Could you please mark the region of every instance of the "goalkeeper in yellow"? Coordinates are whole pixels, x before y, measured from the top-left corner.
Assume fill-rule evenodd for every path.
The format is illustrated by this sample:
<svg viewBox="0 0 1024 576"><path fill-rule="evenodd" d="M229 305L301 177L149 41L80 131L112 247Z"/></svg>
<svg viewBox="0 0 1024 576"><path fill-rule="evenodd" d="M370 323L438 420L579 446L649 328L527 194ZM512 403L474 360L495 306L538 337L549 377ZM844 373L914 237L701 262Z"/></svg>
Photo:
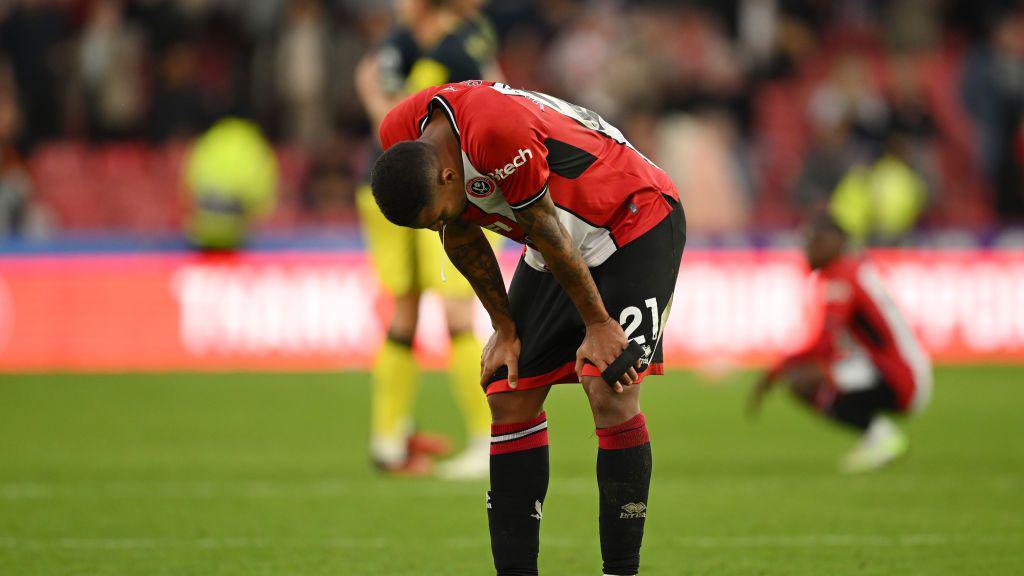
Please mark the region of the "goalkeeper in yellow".
<svg viewBox="0 0 1024 576"><path fill-rule="evenodd" d="M490 433L490 411L478 381L482 345L472 332L473 291L469 284L454 268L448 270L446 281L442 281L443 250L436 232L397 227L386 220L375 203L368 184L364 183L358 192L357 203L369 253L381 282L394 298L394 309L385 341L378 354L372 371L371 460L383 472L404 475L426 475L434 473L432 457L446 451L445 440L414 433L412 413L418 384L418 369L412 346L417 326L420 295L429 290L442 296L450 342L450 383L466 424L467 444L464 452L440 464L435 473L449 479L485 478L488 473ZM397 26L360 64L356 72L356 87L374 130L391 107L407 95L434 85L494 76L495 35L478 11L477 0L397 0L395 6Z"/></svg>

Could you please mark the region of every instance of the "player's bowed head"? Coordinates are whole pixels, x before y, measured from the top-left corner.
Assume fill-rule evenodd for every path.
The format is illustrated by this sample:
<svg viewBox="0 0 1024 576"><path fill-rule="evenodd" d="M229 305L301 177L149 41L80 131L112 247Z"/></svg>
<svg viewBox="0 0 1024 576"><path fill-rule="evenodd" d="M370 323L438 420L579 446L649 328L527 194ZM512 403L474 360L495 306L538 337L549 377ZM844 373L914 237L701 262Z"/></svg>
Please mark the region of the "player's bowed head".
<svg viewBox="0 0 1024 576"><path fill-rule="evenodd" d="M373 195L384 216L395 225L413 228L427 228L437 231L447 222L454 220L463 212L467 201L463 189L463 176L457 166L445 162L434 146L421 140L397 143L382 154L375 163L371 172L371 186Z"/></svg>
<svg viewBox="0 0 1024 576"><path fill-rule="evenodd" d="M805 254L809 267L813 270L818 270L825 267L845 252L848 242L848 235L832 215L827 212L823 212L809 220L804 230Z"/></svg>

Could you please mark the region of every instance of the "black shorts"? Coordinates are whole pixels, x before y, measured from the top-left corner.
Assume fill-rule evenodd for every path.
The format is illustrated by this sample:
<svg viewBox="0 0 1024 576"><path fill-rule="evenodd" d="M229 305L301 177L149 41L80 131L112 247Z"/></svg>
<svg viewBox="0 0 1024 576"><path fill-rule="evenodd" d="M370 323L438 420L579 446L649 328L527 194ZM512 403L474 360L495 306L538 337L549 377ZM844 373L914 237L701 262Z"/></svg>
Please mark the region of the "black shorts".
<svg viewBox="0 0 1024 576"><path fill-rule="evenodd" d="M880 377L875 385L868 389L849 392L841 392L836 394L827 405L823 406L823 411L829 416L836 420L861 430L866 430L877 415L881 413L892 413L900 411L896 391Z"/></svg>
<svg viewBox="0 0 1024 576"><path fill-rule="evenodd" d="M664 373L661 334L670 310L686 236L685 218L681 205L675 199L668 199L674 210L652 229L615 252L602 264L590 270L609 315L620 322L627 338L637 341L646 351L639 376ZM578 383L574 369L576 353L585 335L585 326L576 308L552 274L535 270L521 258L509 288L510 309L521 343L518 391L562 383ZM487 394L508 392L507 370L503 367L491 377L486 389ZM584 373L597 375L596 367L588 366Z"/></svg>

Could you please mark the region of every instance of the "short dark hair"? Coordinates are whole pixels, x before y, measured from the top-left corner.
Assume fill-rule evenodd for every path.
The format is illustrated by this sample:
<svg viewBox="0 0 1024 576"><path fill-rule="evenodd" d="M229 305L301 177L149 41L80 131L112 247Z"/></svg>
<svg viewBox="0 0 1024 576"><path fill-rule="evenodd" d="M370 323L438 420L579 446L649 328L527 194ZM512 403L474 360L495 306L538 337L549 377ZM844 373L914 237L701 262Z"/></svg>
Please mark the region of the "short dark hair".
<svg viewBox="0 0 1024 576"><path fill-rule="evenodd" d="M396 144L380 155L371 171L370 182L373 195L384 216L391 222L400 226L413 227L418 215L431 201L434 191L434 182L437 165L437 159L430 147L426 143L415 141L407 141Z"/></svg>

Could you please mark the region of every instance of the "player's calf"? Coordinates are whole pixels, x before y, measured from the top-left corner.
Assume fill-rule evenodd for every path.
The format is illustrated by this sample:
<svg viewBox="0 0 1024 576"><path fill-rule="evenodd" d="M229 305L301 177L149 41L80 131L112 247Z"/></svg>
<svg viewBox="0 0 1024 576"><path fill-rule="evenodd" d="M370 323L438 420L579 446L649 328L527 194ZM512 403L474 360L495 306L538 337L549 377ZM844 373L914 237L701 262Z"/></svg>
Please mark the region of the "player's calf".
<svg viewBox="0 0 1024 576"><path fill-rule="evenodd" d="M640 551L643 537L652 467L651 447L645 418L639 408L639 387L627 387L622 394L615 394L604 381L598 378L585 378L584 382L597 428L598 443L597 474L600 496L600 535L604 573L608 575L627 576L638 574Z"/></svg>
<svg viewBox="0 0 1024 576"><path fill-rule="evenodd" d="M492 425L490 473L491 490L487 494L487 507L493 559L498 576L536 575L539 550L539 531L549 474L547 422L546 415L542 413L531 420L515 423Z"/></svg>

